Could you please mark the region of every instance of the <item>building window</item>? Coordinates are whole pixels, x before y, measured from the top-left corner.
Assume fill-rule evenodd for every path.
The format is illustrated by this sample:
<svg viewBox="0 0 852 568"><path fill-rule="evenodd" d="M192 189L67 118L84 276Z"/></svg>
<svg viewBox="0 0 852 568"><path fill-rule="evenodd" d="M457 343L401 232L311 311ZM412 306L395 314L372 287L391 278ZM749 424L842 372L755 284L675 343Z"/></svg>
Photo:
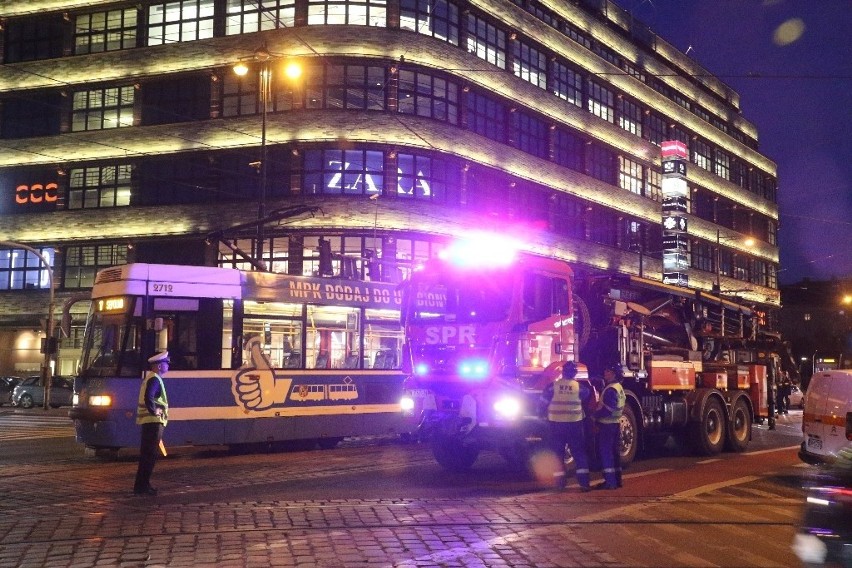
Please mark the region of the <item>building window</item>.
<svg viewBox="0 0 852 568"><path fill-rule="evenodd" d="M322 66L313 66L307 69L305 78L306 108L381 110L385 108L385 68L376 66L330 64Z"/></svg>
<svg viewBox="0 0 852 568"><path fill-rule="evenodd" d="M582 240L586 239L586 224L585 220L586 208L580 201L572 197L560 194L556 194L552 205L549 209L551 216L551 225L554 231L572 238Z"/></svg>
<svg viewBox="0 0 852 568"><path fill-rule="evenodd" d="M50 289L50 279L48 271L41 259L32 252L24 249L5 249L0 251L0 290L45 289ZM54 248L37 248L38 252L45 257L51 268L54 266L55 252Z"/></svg>
<svg viewBox="0 0 852 568"><path fill-rule="evenodd" d="M679 141L683 143L689 147L690 141L690 136L688 132L682 128L674 124L672 124L669 130L669 139Z"/></svg>
<svg viewBox="0 0 852 568"><path fill-rule="evenodd" d="M293 27L295 23L295 8L296 0L263 0L259 2L255 0L227 0L226 35L241 34L286 27Z"/></svg>
<svg viewBox="0 0 852 568"><path fill-rule="evenodd" d="M707 242L700 241L693 243L691 249L691 257L692 267L707 272L714 272L714 246Z"/></svg>
<svg viewBox="0 0 852 568"><path fill-rule="evenodd" d="M134 7L80 15L75 17L75 55L135 48L136 44L137 9Z"/></svg>
<svg viewBox="0 0 852 568"><path fill-rule="evenodd" d="M639 163L622 156L618 156L619 168L619 185L620 187L638 195L642 195L643 179L643 166Z"/></svg>
<svg viewBox="0 0 852 568"><path fill-rule="evenodd" d="M728 154L720 149L716 148L714 152L714 163L713 165L715 174L720 177L727 180L730 179L730 158Z"/></svg>
<svg viewBox="0 0 852 568"><path fill-rule="evenodd" d="M691 102L679 93L675 91L671 92L671 98L675 103L684 108L691 111L692 110L692 106Z"/></svg>
<svg viewBox="0 0 852 568"><path fill-rule="evenodd" d="M592 43L590 39L578 29L572 25L566 23L565 35L574 41L578 43L590 51L592 48Z"/></svg>
<svg viewBox="0 0 852 568"><path fill-rule="evenodd" d="M662 177L661 172L657 171L652 168L646 168L646 183L644 195L654 201L658 202L662 202L661 181Z"/></svg>
<svg viewBox="0 0 852 568"><path fill-rule="evenodd" d="M517 139L516 144L518 149L543 159L547 159L549 155L549 128L547 124L535 117L523 112L518 111L512 114L513 122L513 126Z"/></svg>
<svg viewBox="0 0 852 568"><path fill-rule="evenodd" d="M73 93L72 120L71 131L97 130L133 126L134 87L128 86L81 91Z"/></svg>
<svg viewBox="0 0 852 568"><path fill-rule="evenodd" d="M652 112L647 112L645 115L645 127L643 131L647 140L656 145L661 146L663 141L667 139L667 127L664 119Z"/></svg>
<svg viewBox="0 0 852 568"><path fill-rule="evenodd" d="M221 94L222 116L226 117L235 116L252 115L261 112L260 73L249 73L241 77L231 73L226 73L221 81ZM269 90L271 98L268 107L269 112L280 112L293 109L294 83L281 73L272 73ZM304 72L306 78L317 74L321 77L322 67L307 67Z"/></svg>
<svg viewBox="0 0 852 568"><path fill-rule="evenodd" d="M458 8L456 4L443 0L400 0L400 28L415 31L421 34L428 35L455 45L459 45L459 29L460 25Z"/></svg>
<svg viewBox="0 0 852 568"><path fill-rule="evenodd" d="M811 314L809 313L804 313L803 316L804 321L810 321L811 319Z"/></svg>
<svg viewBox="0 0 852 568"><path fill-rule="evenodd" d="M458 124L458 85L427 73L401 69L399 73L398 92L398 112L405 114L412 114L444 121L454 124Z"/></svg>
<svg viewBox="0 0 852 568"><path fill-rule="evenodd" d="M64 22L61 14L54 13L54 15L41 14L37 16L10 20L6 23L4 63L11 63L63 57Z"/></svg>
<svg viewBox="0 0 852 568"><path fill-rule="evenodd" d="M62 95L55 91L40 93L31 93L27 92L21 95L5 98L0 106L0 131L4 139L26 138L30 137L55 135L60 133L60 125L62 117Z"/></svg>
<svg viewBox="0 0 852 568"><path fill-rule="evenodd" d="M514 75L540 88L547 89L547 58L542 52L534 48L523 42L517 41L513 43L513 71Z"/></svg>
<svg viewBox="0 0 852 568"><path fill-rule="evenodd" d="M594 81L588 81L589 91L588 110L593 114L609 122L614 123L615 112L614 103L615 98L613 92Z"/></svg>
<svg viewBox="0 0 852 568"><path fill-rule="evenodd" d="M165 3L154 4L148 7L148 28L147 46L170 43L191 41L213 37L214 23L214 0L178 0Z"/></svg>
<svg viewBox="0 0 852 568"><path fill-rule="evenodd" d="M397 194L401 197L430 200L443 202L448 200L448 194L455 191L459 184L457 169L452 167L443 159L419 155L400 153L397 158Z"/></svg>
<svg viewBox="0 0 852 568"><path fill-rule="evenodd" d="M553 79L552 83L553 93L558 97L569 102L574 105L579 107L583 107L583 76L579 73L557 61L553 63Z"/></svg>
<svg viewBox="0 0 852 568"><path fill-rule="evenodd" d="M145 83L140 92L141 121L142 125L149 125L175 123L208 119L210 115L210 99L211 83L209 74L194 74L179 76L168 76L162 79Z"/></svg>
<svg viewBox="0 0 852 568"><path fill-rule="evenodd" d="M467 95L467 126L473 132L502 143L506 143L505 130L505 121L506 109L502 104L484 95L471 91Z"/></svg>
<svg viewBox="0 0 852 568"><path fill-rule="evenodd" d="M304 170L304 194L315 194L377 195L382 193L384 185L383 153L381 151L357 150L318 149L305 151Z"/></svg>
<svg viewBox="0 0 852 568"><path fill-rule="evenodd" d="M385 27L387 19L387 0L309 0L308 13L308 25L332 25L336 24L357 25L379 27Z"/></svg>
<svg viewBox="0 0 852 568"><path fill-rule="evenodd" d="M555 131L554 158L555 162L561 166L566 167L579 172L585 173L584 162L584 149L586 146L583 139L569 131L560 128Z"/></svg>
<svg viewBox="0 0 852 568"><path fill-rule="evenodd" d="M618 219L616 214L609 210L599 207L597 207L588 212L590 240L599 244L616 247L618 244Z"/></svg>
<svg viewBox="0 0 852 568"><path fill-rule="evenodd" d="M63 281L63 287L68 289L93 287L97 270L127 263L127 245L98 245L96 246L76 246L68 247L65 252L65 257Z"/></svg>
<svg viewBox="0 0 852 568"><path fill-rule="evenodd" d="M623 129L637 136L642 136L642 111L639 105L629 101L623 97L618 100L618 125Z"/></svg>
<svg viewBox="0 0 852 568"><path fill-rule="evenodd" d="M506 33L487 21L469 13L467 23L467 51L488 62L497 66L502 69L506 68Z"/></svg>
<svg viewBox="0 0 852 568"><path fill-rule="evenodd" d="M622 61L621 64L622 69L630 76L634 77L642 82L646 82L647 78L645 73L641 69L635 65L627 61Z"/></svg>
<svg viewBox="0 0 852 568"><path fill-rule="evenodd" d="M700 167L708 171L713 171L710 145L699 139L693 140L692 148L693 162Z"/></svg>
<svg viewBox="0 0 852 568"><path fill-rule="evenodd" d="M132 167L128 164L119 164L121 165L99 166L71 169L69 173L68 204L68 209L77 209L126 206L130 205L132 182L131 184Z"/></svg>
<svg viewBox="0 0 852 568"><path fill-rule="evenodd" d="M747 164L741 160L735 158L733 161L732 168L733 177L731 181L743 189L749 189L749 172Z"/></svg>
<svg viewBox="0 0 852 568"><path fill-rule="evenodd" d="M617 174L616 157L615 153L603 147L596 144L587 144L587 149L588 175L615 186L617 182Z"/></svg>

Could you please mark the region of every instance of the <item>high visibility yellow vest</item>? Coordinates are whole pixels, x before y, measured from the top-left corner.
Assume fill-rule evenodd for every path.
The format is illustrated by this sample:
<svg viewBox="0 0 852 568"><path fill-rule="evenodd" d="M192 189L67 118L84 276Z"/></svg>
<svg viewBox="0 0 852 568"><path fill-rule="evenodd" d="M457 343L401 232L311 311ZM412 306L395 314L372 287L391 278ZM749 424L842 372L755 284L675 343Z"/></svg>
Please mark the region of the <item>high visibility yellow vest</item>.
<svg viewBox="0 0 852 568"><path fill-rule="evenodd" d="M619 423L626 401L626 395L620 383L615 382L606 385L601 394L600 403L601 408L606 408L609 412L608 416L596 418L598 423ZM606 390L612 388L616 394L616 406L613 408L604 403Z"/></svg>
<svg viewBox="0 0 852 568"><path fill-rule="evenodd" d="M136 423L140 425L147 423L160 423L165 427L168 421L168 402L164 385L161 377L155 373L151 373L143 381L140 390L138 400ZM148 381L155 379L160 382L160 393L155 401L155 405L163 407L163 412L161 416L157 416L150 413L145 403L145 394L147 387Z"/></svg>
<svg viewBox="0 0 852 568"><path fill-rule="evenodd" d="M584 416L580 396L580 387L577 380L560 378L554 382L554 390L553 397L548 407L548 420L554 422L577 422L582 421Z"/></svg>

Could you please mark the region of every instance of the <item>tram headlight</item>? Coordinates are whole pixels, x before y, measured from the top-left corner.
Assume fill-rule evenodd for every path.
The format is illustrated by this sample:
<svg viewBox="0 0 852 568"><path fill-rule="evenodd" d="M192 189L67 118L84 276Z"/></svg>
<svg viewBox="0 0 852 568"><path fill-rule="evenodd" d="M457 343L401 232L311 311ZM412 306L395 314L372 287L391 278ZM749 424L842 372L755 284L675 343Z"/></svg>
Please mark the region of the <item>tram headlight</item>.
<svg viewBox="0 0 852 568"><path fill-rule="evenodd" d="M112 397L109 395L91 395L88 399L88 403L90 407L108 407L112 405Z"/></svg>
<svg viewBox="0 0 852 568"><path fill-rule="evenodd" d="M400 400L400 405L403 412L407 413L411 412L414 408L415 404L414 398L408 395L404 395Z"/></svg>
<svg viewBox="0 0 852 568"><path fill-rule="evenodd" d="M494 403L493 408L499 417L508 420L513 420L519 417L521 413L522 407L521 401L517 398L513 396L503 396Z"/></svg>

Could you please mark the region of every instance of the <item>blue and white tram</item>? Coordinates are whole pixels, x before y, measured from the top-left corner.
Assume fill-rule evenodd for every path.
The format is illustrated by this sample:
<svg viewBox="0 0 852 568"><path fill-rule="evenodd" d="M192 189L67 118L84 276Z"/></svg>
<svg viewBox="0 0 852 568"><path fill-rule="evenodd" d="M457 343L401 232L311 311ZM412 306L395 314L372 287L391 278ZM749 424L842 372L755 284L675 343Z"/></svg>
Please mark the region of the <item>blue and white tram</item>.
<svg viewBox="0 0 852 568"><path fill-rule="evenodd" d="M129 264L101 270L95 280L79 375L75 381L75 402L71 412L79 442L96 449L113 449L138 445L139 433L135 417L140 382L147 358L157 350L168 349L172 365L165 377L170 409L164 440L167 445L234 445L317 439L321 446L332 446L344 437L404 433L409 429L400 410L403 376L399 367L402 332L399 321L400 293L394 284L242 271L224 268L146 264Z"/></svg>

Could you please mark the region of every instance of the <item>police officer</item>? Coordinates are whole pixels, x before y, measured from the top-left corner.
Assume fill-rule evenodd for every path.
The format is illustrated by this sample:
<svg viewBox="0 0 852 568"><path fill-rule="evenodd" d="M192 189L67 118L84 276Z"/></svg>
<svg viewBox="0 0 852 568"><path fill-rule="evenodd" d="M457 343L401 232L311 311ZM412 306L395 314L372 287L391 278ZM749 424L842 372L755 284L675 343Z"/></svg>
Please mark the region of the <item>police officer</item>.
<svg viewBox="0 0 852 568"><path fill-rule="evenodd" d="M625 394L620 382L620 376L621 370L619 365L606 367L604 374L605 386L601 394L595 414L595 419L598 426L598 447L604 479L603 483L595 487L602 489L616 489L622 486L621 476L619 438L620 434L620 420L626 400Z"/></svg>
<svg viewBox="0 0 852 568"><path fill-rule="evenodd" d="M591 396L591 387L587 380L579 381L576 378L578 367L572 360L563 365L562 376L546 388L542 397L548 401L547 416L551 446L559 460L559 470L554 473L555 485L558 489L564 489L566 482L566 472L564 466L566 444L575 462L575 473L581 491L586 492L590 490L589 481L589 468L583 422L584 416L584 405Z"/></svg>
<svg viewBox="0 0 852 568"><path fill-rule="evenodd" d="M156 495L157 491L150 484L150 479L157 458L159 454L163 431L168 421L168 402L162 376L168 371L170 362L168 351L163 351L149 358L151 372L146 374L139 392L136 423L141 425L140 457L134 487L134 493L138 495Z"/></svg>

